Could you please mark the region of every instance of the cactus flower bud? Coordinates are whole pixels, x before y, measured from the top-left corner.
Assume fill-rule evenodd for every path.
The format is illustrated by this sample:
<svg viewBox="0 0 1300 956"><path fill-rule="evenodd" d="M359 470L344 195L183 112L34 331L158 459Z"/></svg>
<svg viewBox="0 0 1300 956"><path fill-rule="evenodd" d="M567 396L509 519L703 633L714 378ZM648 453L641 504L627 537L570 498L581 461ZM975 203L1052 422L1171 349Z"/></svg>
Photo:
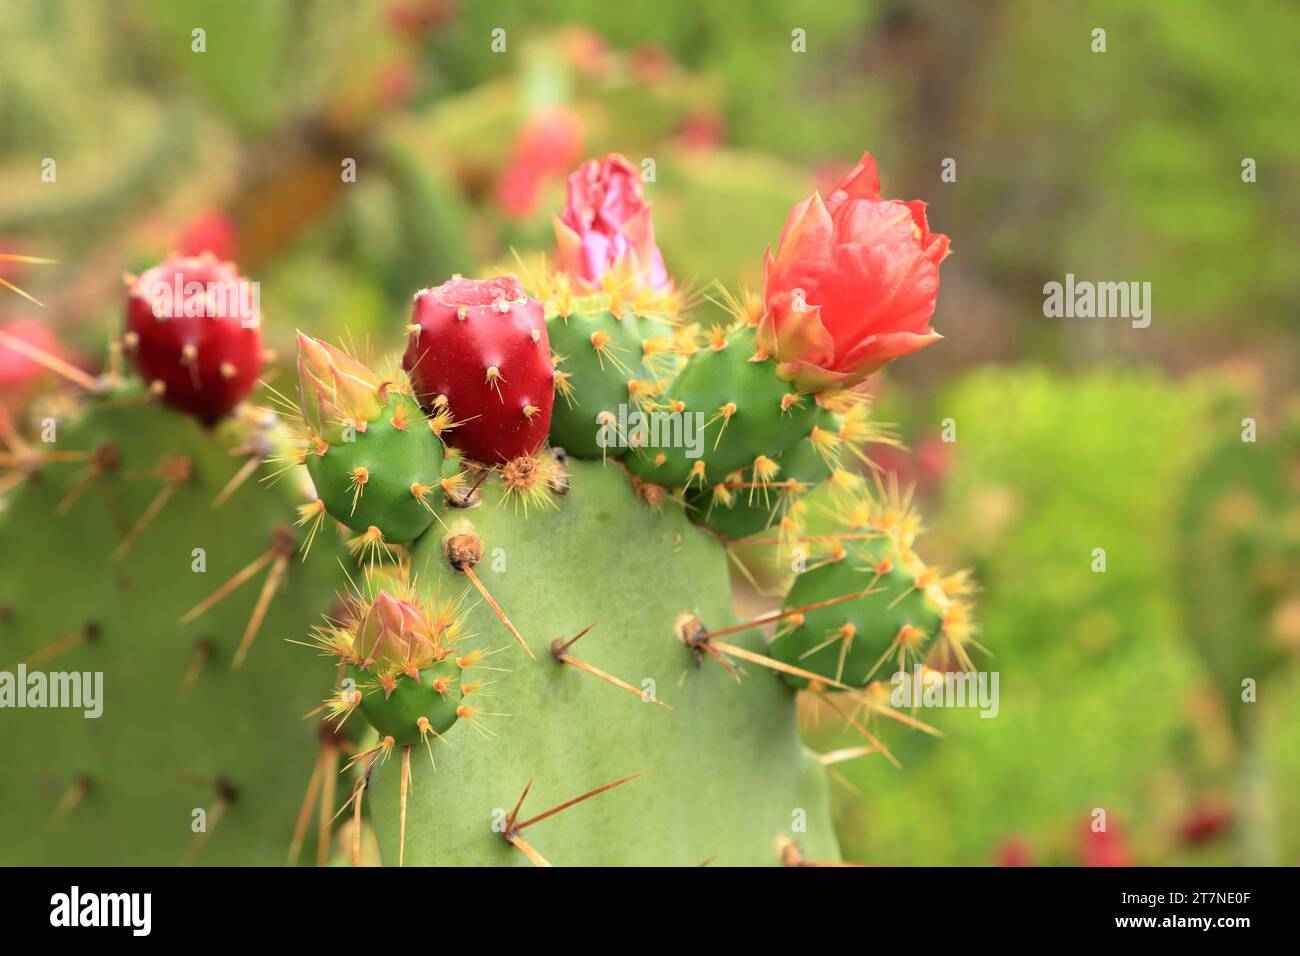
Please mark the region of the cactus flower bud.
<svg viewBox="0 0 1300 956"><path fill-rule="evenodd" d="M297 337L300 403L305 422L313 432L329 440L334 440L344 424L350 423L363 431L366 423L374 421L382 411L381 393L382 381L362 363L335 347L299 332Z"/></svg>
<svg viewBox="0 0 1300 956"><path fill-rule="evenodd" d="M875 161L866 153L855 167L823 200L817 192L794 207L784 225L775 255L769 247L765 260L765 311L756 331L757 346L780 363L779 374L811 392L856 384L893 359L922 349L942 337L929 326L938 291L940 262L948 255L949 237L929 231L924 203L881 199Z"/></svg>
<svg viewBox="0 0 1300 956"><path fill-rule="evenodd" d="M396 598L382 590L375 598L358 624L354 639L354 651L366 667L373 663L402 666L414 660L426 660L432 655L433 645L429 638L424 617L413 603Z"/></svg>
<svg viewBox="0 0 1300 956"><path fill-rule="evenodd" d="M636 169L620 154L610 154L602 160L588 160L569 176L566 206L561 217L553 217L560 269L593 286L598 284L606 272L616 268L627 269L641 284L654 289L667 288L670 283L662 256L655 243L650 204L645 202L642 181Z"/></svg>

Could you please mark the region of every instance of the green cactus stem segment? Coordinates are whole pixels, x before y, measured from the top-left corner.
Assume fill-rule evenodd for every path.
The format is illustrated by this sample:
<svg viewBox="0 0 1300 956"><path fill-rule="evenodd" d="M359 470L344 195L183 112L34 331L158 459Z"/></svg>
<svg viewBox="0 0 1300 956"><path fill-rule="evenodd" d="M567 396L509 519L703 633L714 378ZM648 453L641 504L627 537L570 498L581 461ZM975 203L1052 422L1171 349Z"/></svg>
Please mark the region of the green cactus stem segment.
<svg viewBox="0 0 1300 956"><path fill-rule="evenodd" d="M807 826L798 839L811 859L837 859L838 852L829 822L827 773L799 742L792 691L764 669L750 665L741 684L713 663L699 668L674 636L674 619L685 608L714 627L733 625L727 558L715 537L692 525L680 509L653 510L638 499L621 467L569 459L569 492L523 518L509 502L502 477L495 472L480 484L482 505L450 514L471 522L484 551L472 569L533 641L570 640L594 621L597 626L576 644L554 645L641 690L639 698L550 655L533 663L514 646L486 601L470 604L466 624L490 656L490 710L510 715L487 719L496 737L484 740L463 718L436 745L437 772L425 761L412 760L404 855L414 865L530 865L527 856L504 838L503 824L527 780L534 780L527 804L543 810L641 772L640 780L555 814L526 834L547 861L560 865L698 865L711 858L721 865L775 865L774 841L799 821ZM367 796L385 861L396 863L401 856L401 768L392 760L375 762ZM463 573L448 560L447 534L425 534L412 545L411 565L421 571L420 588L455 592L465 587ZM734 645L761 654L763 637L755 630L734 635ZM662 692L673 708L655 706Z"/></svg>
<svg viewBox="0 0 1300 956"><path fill-rule="evenodd" d="M838 457L838 451L819 447L812 431L774 460L775 471L764 474L762 462L727 475L716 475L707 487L689 489L685 499L693 520L732 540L741 539L780 524L804 494L828 478ZM839 418L827 409L816 408L813 428L829 434L839 434Z"/></svg>

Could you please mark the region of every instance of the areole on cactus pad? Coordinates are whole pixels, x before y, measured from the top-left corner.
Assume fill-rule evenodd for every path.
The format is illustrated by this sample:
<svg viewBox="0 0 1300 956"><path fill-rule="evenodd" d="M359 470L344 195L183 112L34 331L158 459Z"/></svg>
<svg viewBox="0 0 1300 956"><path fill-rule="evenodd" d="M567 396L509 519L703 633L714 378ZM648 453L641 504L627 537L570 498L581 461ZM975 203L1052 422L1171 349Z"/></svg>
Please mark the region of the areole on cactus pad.
<svg viewBox="0 0 1300 956"><path fill-rule="evenodd" d="M383 380L361 362L329 344L298 333L298 364L303 456L319 497L319 504L304 511L304 518L318 517L321 509L360 534L358 545L410 542L435 520L431 501L442 492L443 445L439 434L450 417L445 413L428 420L416 401L394 382Z"/></svg>

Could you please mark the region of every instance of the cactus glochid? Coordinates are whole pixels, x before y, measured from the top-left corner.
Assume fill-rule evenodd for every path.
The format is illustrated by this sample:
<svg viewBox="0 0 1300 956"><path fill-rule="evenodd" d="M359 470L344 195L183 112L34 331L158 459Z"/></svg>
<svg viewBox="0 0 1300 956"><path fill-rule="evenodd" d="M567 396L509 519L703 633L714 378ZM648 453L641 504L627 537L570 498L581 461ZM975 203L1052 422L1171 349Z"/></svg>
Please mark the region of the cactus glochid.
<svg viewBox="0 0 1300 956"><path fill-rule="evenodd" d="M687 319L655 248L648 210L621 157L586 165L570 181L569 213L559 226L562 271L550 275L450 281L418 292L400 381L355 368L345 378L355 407L373 410L388 397L414 395L428 416L403 431L444 441L441 455L415 446L376 455L371 471L421 461L445 477L424 483L430 519L416 535L384 533L359 587L316 631L316 645L340 661L339 683L324 707L331 727L367 725L349 804L357 815L368 805L385 861L430 864L613 864L784 863L837 858L824 769L799 741L794 699L805 688L849 712L917 722L892 710L880 668L892 658L970 669L971 630L964 574L942 575L913 550L919 523L896 486L869 486L850 463L889 433L871 424L861 380L885 362L937 340L928 326L947 238L929 232L922 206L882 200L869 155L823 203L817 195L794 209L769 264L765 298L725 296L732 318L704 330ZM824 550L796 579L779 612L738 621L729 594L728 543L764 533L781 549ZM336 408L306 427L299 443L326 512L354 529L410 502L399 481L345 490L342 469L325 477L318 454L322 436L359 416ZM804 530L804 494L824 484L839 531L811 536ZM311 358L324 344L300 337L303 409L325 391ZM835 255L837 246L866 243L866 258ZM878 749L889 751L855 716L848 718ZM329 350L336 371L360 363Z"/></svg>

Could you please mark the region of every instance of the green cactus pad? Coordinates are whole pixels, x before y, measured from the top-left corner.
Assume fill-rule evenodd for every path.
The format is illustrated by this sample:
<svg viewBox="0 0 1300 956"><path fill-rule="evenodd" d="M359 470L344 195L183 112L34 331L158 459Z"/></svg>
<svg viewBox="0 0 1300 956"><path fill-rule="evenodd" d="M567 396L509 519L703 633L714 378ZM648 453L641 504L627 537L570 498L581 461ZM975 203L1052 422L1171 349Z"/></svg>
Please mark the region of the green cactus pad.
<svg viewBox="0 0 1300 956"><path fill-rule="evenodd" d="M483 716L478 730L463 718L433 745L437 769L413 753L405 851L407 865L529 865L524 855L504 840L499 824L532 780L520 820L632 774L646 775L549 818L524 832L536 850L556 865L736 865L777 863L776 840L794 839L809 859L834 860L839 854L830 823L826 774L801 744L795 719L795 694L769 671L747 664L740 684L708 656L700 660L674 636L679 613L692 613L713 628L733 623L727 560L719 544L674 509L651 509L635 495L622 468L572 460L568 493L524 520L506 503L497 477L484 484L482 505L448 513L454 531L477 534L484 548L475 572L538 657L526 656L485 603L474 607L468 623L478 646L495 650L487 710L511 716ZM376 761L367 797L386 863L398 861L400 761ZM467 586L465 575L448 566L441 534L429 533L414 545L413 568L424 587L452 594ZM595 623L568 653L666 701L669 709L633 695L547 653L552 640L573 637ZM735 635L736 643L761 652L760 635Z"/></svg>
<svg viewBox="0 0 1300 956"><path fill-rule="evenodd" d="M402 393L390 392L382 415L362 432L355 432L352 441L334 442L323 455L308 453L306 464L319 496L329 514L355 531L362 532L373 526L378 528L388 542L403 543L415 539L434 521L433 509L442 473L443 444L428 426L423 412L413 398ZM410 490L416 482L433 489L425 504ZM359 467L366 469L366 482L357 496L353 470ZM393 416L399 413L407 423L402 429L393 425Z"/></svg>
<svg viewBox="0 0 1300 956"><path fill-rule="evenodd" d="M11 490L0 524L0 629L0 670L12 671L70 635L89 637L28 668L45 672L97 672L103 675L102 717L86 718L81 709L4 709L4 797L0 801L0 861L7 865L176 865L184 860L205 865L283 865L300 803L321 745L317 726L301 718L329 692L329 676L302 664L301 651L285 641L316 621L342 582L336 554L322 538L304 561L291 552L292 485L247 480L217 509L212 503L241 465L230 451L245 438L237 421L209 430L190 418L143 401L138 389L97 398L58 424L57 442L32 447L62 452L112 448L116 463L66 504L88 472L84 464L59 461L42 466L39 475ZM231 666L271 567L267 567L191 622L179 620L271 547L284 559L282 576L241 668ZM190 470L125 552L119 549L167 484L153 471L164 457L189 460ZM207 835L193 831L197 809L206 811Z"/></svg>

